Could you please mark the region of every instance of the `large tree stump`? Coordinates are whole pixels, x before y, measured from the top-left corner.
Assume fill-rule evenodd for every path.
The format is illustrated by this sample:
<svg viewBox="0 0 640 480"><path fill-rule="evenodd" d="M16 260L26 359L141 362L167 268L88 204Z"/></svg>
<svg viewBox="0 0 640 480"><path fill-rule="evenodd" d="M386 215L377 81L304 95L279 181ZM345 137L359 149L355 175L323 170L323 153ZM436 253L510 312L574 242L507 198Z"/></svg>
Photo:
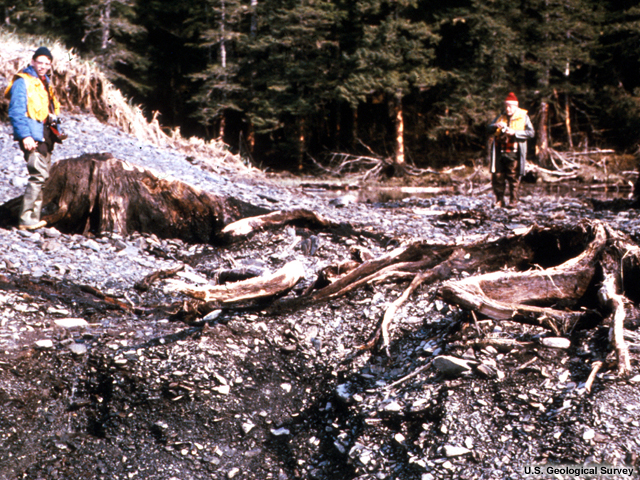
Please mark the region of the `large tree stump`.
<svg viewBox="0 0 640 480"><path fill-rule="evenodd" d="M98 154L87 154L78 158L62 160L52 166L50 177L44 185L43 218L48 224L66 233L95 234L110 232L126 235L134 232L153 233L162 238L176 238L195 243L215 243L221 240L220 233L225 225L247 216L262 214L267 211L231 197L223 197L203 191L172 178L160 178L152 172L141 167L116 159L110 153ZM8 202L0 207L0 226L7 227L16 224L21 201L21 196Z"/></svg>

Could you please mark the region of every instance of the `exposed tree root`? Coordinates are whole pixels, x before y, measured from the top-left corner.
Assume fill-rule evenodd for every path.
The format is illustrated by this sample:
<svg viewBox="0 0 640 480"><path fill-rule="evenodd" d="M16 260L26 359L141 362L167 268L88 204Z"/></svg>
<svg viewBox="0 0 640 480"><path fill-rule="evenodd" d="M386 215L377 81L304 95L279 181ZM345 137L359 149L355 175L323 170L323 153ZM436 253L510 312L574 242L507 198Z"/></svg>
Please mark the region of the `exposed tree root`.
<svg viewBox="0 0 640 480"><path fill-rule="evenodd" d="M260 230L277 227L293 223L302 223L309 224L317 228L327 228L336 224L313 211L302 209L295 209L288 211L277 211L262 215L253 217L244 218L226 225L222 230L221 234L225 240L232 242L246 237Z"/></svg>
<svg viewBox="0 0 640 480"><path fill-rule="evenodd" d="M625 317L624 304L624 297L616 293L618 290L615 276L609 273L605 273L605 277L598 293L602 304L612 310L612 314L610 318L611 326L610 328L609 339L616 352L618 367L618 374L622 376L627 375L631 370L628 347L624 339L624 321Z"/></svg>
<svg viewBox="0 0 640 480"><path fill-rule="evenodd" d="M168 281L171 287L191 297L208 303L221 304L229 304L281 295L285 293L295 286L304 275L304 267L300 262L294 261L287 264L274 273L241 281L220 285L199 287L190 285L178 280Z"/></svg>
<svg viewBox="0 0 640 480"><path fill-rule="evenodd" d="M578 226L573 232L557 227L547 229L536 227L521 235L488 243L478 242L467 245L429 245L418 242L399 248L380 258L369 260L311 296L314 302L346 294L367 283L402 278L411 278L410 286L390 305L370 339L360 349L372 349L380 339L387 352L389 348L388 328L398 310L421 284L445 280L439 292L445 301L496 320L512 320L543 327L553 331L555 335L568 335L583 321L601 321L612 312L611 342L617 353L619 375L630 373L630 362L623 329L625 296L622 286L614 279L637 278L640 268L640 250L625 237L602 222L594 221ZM596 292L594 288L601 281L603 286L599 290L604 311L595 311L588 300ZM536 260L556 256L557 262L539 267ZM453 280L451 276L467 271L471 276ZM475 274L479 269L494 270L487 273ZM558 251L552 252L554 238ZM602 274L607 272L606 264L613 273Z"/></svg>
<svg viewBox="0 0 640 480"><path fill-rule="evenodd" d="M358 348L361 349L372 349L382 335L383 340L383 345L388 356L390 356L389 347L389 338L388 329L397 311L408 299L413 292L424 282L428 275L424 273L419 273L414 276L412 281L408 288L403 293L400 297L396 299L386 311L380 326L376 329L375 333L369 341Z"/></svg>

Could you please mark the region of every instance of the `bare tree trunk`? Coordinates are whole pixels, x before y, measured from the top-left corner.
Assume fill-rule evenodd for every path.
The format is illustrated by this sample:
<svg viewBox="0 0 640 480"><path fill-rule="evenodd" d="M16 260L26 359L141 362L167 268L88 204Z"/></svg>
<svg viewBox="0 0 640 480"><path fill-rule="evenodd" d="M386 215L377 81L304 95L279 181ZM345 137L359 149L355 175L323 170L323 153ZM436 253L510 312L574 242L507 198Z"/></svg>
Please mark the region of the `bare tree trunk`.
<svg viewBox="0 0 640 480"><path fill-rule="evenodd" d="M546 101L542 101L539 114L539 122L537 128L537 136L536 151L538 163L541 166L547 166L547 163L549 155L548 130L548 104Z"/></svg>
<svg viewBox="0 0 640 480"><path fill-rule="evenodd" d="M251 20L250 33L252 37L255 37L257 33L257 14L258 0L251 0L251 12L252 10Z"/></svg>
<svg viewBox="0 0 640 480"><path fill-rule="evenodd" d="M221 67L224 73L223 81L226 85L228 78L226 72L227 65L226 34L226 4L225 0L221 0L220 9L221 9L220 28L220 59ZM222 140L224 138L225 130L225 114L223 109L220 113L220 118L218 128L218 139ZM226 92L224 92L223 97L226 101Z"/></svg>
<svg viewBox="0 0 640 480"><path fill-rule="evenodd" d="M304 161L305 150L306 138L306 125L305 118L300 115L298 123L298 150L297 154L298 156L298 170L302 170Z"/></svg>
<svg viewBox="0 0 640 480"><path fill-rule="evenodd" d="M571 128L570 111L570 97L568 93L565 93L565 123L567 134L568 140L568 144L571 149L573 149L572 132Z"/></svg>
<svg viewBox="0 0 640 480"><path fill-rule="evenodd" d="M397 92L394 98L393 103L395 126L395 143L394 170L396 175L401 175L405 168L405 157L404 134L404 124L402 104L402 96L401 92Z"/></svg>
<svg viewBox="0 0 640 480"><path fill-rule="evenodd" d="M102 31L101 40L101 49L103 52L107 50L108 45L110 36L110 26L111 4L111 0L105 0L101 11L100 18L100 22Z"/></svg>

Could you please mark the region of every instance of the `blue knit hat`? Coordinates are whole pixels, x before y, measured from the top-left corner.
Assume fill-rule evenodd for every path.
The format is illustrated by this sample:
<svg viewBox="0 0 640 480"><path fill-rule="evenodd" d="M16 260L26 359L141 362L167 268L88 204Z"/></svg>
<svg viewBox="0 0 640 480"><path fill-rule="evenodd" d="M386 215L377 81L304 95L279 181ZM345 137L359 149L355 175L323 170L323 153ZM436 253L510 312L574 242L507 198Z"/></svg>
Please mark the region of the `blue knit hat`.
<svg viewBox="0 0 640 480"><path fill-rule="evenodd" d="M44 56L48 57L51 61L53 61L53 57L50 51L47 47L41 46L35 52L32 57L34 60L38 57L40 56Z"/></svg>

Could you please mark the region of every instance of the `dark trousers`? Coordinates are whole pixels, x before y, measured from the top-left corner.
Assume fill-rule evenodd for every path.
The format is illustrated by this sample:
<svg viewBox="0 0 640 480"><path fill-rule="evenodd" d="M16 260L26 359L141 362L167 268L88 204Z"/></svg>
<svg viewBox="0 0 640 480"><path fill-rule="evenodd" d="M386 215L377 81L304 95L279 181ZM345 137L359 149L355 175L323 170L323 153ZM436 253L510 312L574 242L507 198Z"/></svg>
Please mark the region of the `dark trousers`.
<svg viewBox="0 0 640 480"><path fill-rule="evenodd" d="M518 163L517 159L503 154L497 159L496 166L496 171L492 176L492 186L497 202L503 202L507 183L509 186L510 200L510 204L515 204L518 200L518 189L520 181L520 177L518 174Z"/></svg>

